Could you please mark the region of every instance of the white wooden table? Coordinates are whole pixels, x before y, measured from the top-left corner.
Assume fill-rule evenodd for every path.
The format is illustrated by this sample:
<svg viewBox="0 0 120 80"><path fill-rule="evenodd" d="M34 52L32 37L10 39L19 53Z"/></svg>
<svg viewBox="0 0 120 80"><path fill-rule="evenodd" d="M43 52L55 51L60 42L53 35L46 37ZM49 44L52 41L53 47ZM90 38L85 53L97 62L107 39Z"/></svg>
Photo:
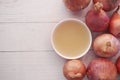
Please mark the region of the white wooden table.
<svg viewBox="0 0 120 80"><path fill-rule="evenodd" d="M84 15L85 17L87 11L92 7L92 1L87 8L80 12L74 13L73 13L67 9L66 8L63 3L63 0L0 0L0 80L66 80L63 75L62 71L63 65L66 61L66 60L57 55L54 51L51 45L50 39L51 33L51 31L56 23L63 19L69 18L73 18L80 19L84 21ZM81 58L79 59L86 63L86 67L90 61L96 57L93 52L92 48L91 48L88 53L88 54ZM120 55L120 52L119 54L112 58L110 59L115 62L116 58ZM93 39L97 34L95 33L91 33L93 34ZM84 79L87 80L87 78Z"/></svg>

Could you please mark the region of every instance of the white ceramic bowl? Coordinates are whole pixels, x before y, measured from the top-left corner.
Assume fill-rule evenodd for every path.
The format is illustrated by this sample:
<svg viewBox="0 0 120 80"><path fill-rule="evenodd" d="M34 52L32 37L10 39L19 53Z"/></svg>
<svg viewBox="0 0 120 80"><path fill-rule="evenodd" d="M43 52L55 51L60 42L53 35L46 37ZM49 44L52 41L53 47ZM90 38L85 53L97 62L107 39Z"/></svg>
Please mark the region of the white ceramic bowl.
<svg viewBox="0 0 120 80"><path fill-rule="evenodd" d="M77 19L69 18L70 19L65 19L56 24L52 32L51 36L51 40L52 46L56 53L60 56L66 59L76 59L82 57L86 54L87 54L87 53L89 50L91 46L92 42L92 37L91 32L87 26L83 21ZM89 44L86 49L83 53L80 53L80 55L73 57L65 56L61 54L55 46L53 41L53 37L55 29L61 24L67 21L74 21L78 22L83 25L86 29L88 33L89 39L89 41L90 39ZM83 33L83 35L84 35L84 34Z"/></svg>

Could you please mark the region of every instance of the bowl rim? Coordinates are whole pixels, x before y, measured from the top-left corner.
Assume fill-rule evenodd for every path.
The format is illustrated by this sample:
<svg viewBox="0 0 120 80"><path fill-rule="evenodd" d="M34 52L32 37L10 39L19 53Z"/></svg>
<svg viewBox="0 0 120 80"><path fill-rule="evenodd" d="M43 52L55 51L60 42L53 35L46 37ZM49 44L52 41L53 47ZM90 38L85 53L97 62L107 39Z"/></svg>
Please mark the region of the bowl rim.
<svg viewBox="0 0 120 80"><path fill-rule="evenodd" d="M60 21L56 24L52 30L51 37L51 42L53 50L60 56L65 59L77 59L82 57L87 54L87 53L91 47L92 43L92 35L90 30L86 24L81 20L72 18L66 18L68 19L64 19ZM73 57L70 57L62 55L56 48L54 45L53 39L53 35L56 28L61 24L67 21L76 21L82 24L83 26L84 24L84 26L88 32L89 33L89 37L90 39L89 44L85 51L81 54L77 56Z"/></svg>

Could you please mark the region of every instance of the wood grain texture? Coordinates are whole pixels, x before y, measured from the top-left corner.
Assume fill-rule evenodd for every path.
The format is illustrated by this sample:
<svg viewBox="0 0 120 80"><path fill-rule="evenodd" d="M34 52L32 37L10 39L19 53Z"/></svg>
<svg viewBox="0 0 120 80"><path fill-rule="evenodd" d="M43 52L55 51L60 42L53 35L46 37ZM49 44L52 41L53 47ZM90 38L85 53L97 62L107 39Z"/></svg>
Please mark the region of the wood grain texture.
<svg viewBox="0 0 120 80"><path fill-rule="evenodd" d="M55 54L53 53L55 52L46 52L48 53L44 52L5 52L1 53L0 51L0 80L49 80L47 79L52 80L65 80L65 79L62 73L62 68L65 61L65 60L61 58ZM57 61L56 59L57 57Z"/></svg>
<svg viewBox="0 0 120 80"><path fill-rule="evenodd" d="M83 10L79 12L72 12L68 10L65 6L63 2L63 0L0 0L0 80L66 80L64 76L63 75L62 69L64 64L67 60L62 58L56 54L51 45L50 38L53 27L61 20L68 18L74 18L79 19L83 21L85 21L85 16L87 12L93 5L92 0L88 7ZM92 59L98 58L97 57L91 47L90 51L83 57L79 59L85 63L86 67ZM118 56L120 56L120 52L114 57L110 59L114 62L115 62ZM102 34L100 33L93 33L92 31L93 41L96 36ZM83 80L88 80L86 76ZM111 15L112 12L107 12ZM118 80L120 79L119 77Z"/></svg>
<svg viewBox="0 0 120 80"><path fill-rule="evenodd" d="M3 80L49 80L47 79L52 80L66 80L63 74L63 66L66 61L66 60L57 55L54 51L42 51L44 52L40 51L42 52L0 52L0 79ZM89 62L97 57L91 49L84 57L80 58L80 60L84 62L86 66L90 63ZM117 57L117 56L110 59L115 62ZM86 75L86 78L85 76L84 80L88 80ZM119 80L120 78L116 79Z"/></svg>
<svg viewBox="0 0 120 80"><path fill-rule="evenodd" d="M63 2L63 0L49 0L51 1L45 0L1 0L0 3L0 22L57 22L62 19L68 18L72 17L70 18L76 18L84 20L84 17L87 11L90 7L91 5L92 7L92 1L91 3L85 10L78 12L73 13L66 8Z"/></svg>
<svg viewBox="0 0 120 80"><path fill-rule="evenodd" d="M50 38L52 30L55 25L55 23L1 23L0 26L0 51L33 51L48 50L53 50L51 46L51 42Z"/></svg>

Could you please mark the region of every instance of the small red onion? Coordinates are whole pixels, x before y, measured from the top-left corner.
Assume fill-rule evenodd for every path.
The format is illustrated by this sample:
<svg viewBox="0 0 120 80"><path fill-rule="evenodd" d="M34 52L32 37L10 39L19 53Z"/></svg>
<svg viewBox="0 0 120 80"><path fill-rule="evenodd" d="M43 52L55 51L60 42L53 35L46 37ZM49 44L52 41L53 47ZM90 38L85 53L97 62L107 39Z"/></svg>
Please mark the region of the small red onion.
<svg viewBox="0 0 120 80"><path fill-rule="evenodd" d="M115 64L111 61L107 59L102 58L98 58L96 59L91 61L89 65L88 64L87 72L88 80L117 80L117 70Z"/></svg>
<svg viewBox="0 0 120 80"><path fill-rule="evenodd" d="M112 35L110 34L104 34L97 36L94 41L93 44L93 48L96 53L96 55L100 56L101 57L112 57L117 54L120 48L120 43L118 39Z"/></svg>
<svg viewBox="0 0 120 80"><path fill-rule="evenodd" d="M89 4L91 0L64 0L64 2L67 8L71 10L72 11L79 11L87 7Z"/></svg>
<svg viewBox="0 0 120 80"><path fill-rule="evenodd" d="M117 10L114 12L110 21L110 34L111 32L114 36L119 37L120 37L120 5L119 5Z"/></svg>
<svg viewBox="0 0 120 80"><path fill-rule="evenodd" d="M120 56L119 56L116 62L116 65L118 73L120 74Z"/></svg>
<svg viewBox="0 0 120 80"><path fill-rule="evenodd" d="M84 64L82 64L84 63L79 60L71 60L69 61L68 61L64 64L63 71L65 77L69 80L82 80L84 77L86 73L86 68Z"/></svg>
<svg viewBox="0 0 120 80"><path fill-rule="evenodd" d="M100 32L104 31L108 28L109 22L109 18L106 12L102 9L103 7L103 5L101 3L97 2L91 10L89 10L85 18L87 26L93 31L96 32Z"/></svg>
<svg viewBox="0 0 120 80"><path fill-rule="evenodd" d="M116 5L117 7L120 2L120 0L93 0L94 3L101 2L103 5L103 10L107 11L111 11L111 10L115 9Z"/></svg>

